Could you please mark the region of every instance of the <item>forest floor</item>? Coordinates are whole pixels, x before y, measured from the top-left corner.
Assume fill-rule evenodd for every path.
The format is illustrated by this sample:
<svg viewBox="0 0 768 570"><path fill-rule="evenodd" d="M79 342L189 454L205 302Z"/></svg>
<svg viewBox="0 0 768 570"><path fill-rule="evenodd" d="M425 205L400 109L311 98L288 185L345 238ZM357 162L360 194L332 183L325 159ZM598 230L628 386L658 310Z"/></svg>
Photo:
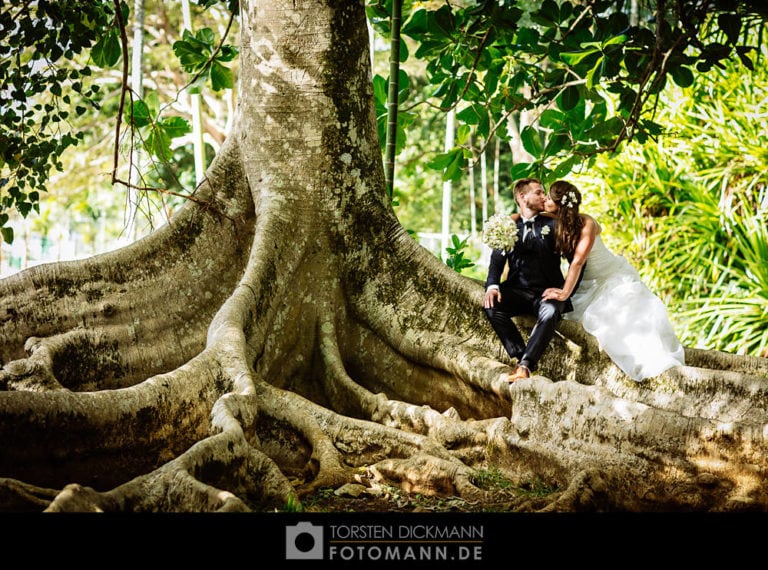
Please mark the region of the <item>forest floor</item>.
<svg viewBox="0 0 768 570"><path fill-rule="evenodd" d="M551 495L559 490L538 482L515 486L494 472L485 472L485 476L475 484L483 491L484 496L480 499L470 501L458 497L430 496L418 493L411 494L394 487L380 486L370 488L359 485L346 486L339 489L324 488L302 498L302 504L304 512L335 513L346 512L350 513L381 512L402 513L419 512L494 513L535 511L547 505L552 499Z"/></svg>

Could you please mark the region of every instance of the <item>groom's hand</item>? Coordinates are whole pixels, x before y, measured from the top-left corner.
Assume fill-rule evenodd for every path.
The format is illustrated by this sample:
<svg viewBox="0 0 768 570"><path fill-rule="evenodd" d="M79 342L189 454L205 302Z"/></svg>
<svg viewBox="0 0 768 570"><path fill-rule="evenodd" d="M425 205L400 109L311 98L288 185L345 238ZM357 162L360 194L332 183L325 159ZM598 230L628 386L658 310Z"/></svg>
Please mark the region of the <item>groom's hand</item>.
<svg viewBox="0 0 768 570"><path fill-rule="evenodd" d="M502 297L500 291L494 288L487 291L486 292L483 299L483 307L487 309L494 307L495 302L500 302Z"/></svg>

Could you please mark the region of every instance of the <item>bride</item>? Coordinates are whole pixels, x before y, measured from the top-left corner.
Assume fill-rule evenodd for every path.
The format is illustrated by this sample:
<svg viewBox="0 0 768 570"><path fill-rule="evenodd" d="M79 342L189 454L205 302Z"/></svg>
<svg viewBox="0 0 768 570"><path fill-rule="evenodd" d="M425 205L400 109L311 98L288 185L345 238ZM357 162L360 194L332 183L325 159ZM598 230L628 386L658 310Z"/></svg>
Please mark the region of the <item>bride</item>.
<svg viewBox="0 0 768 570"><path fill-rule="evenodd" d="M674 366L684 365L684 350L673 330L664 303L642 283L638 273L623 256L613 254L604 244L600 236L601 228L595 219L579 212L581 193L572 183L560 180L551 184L545 210L559 217L559 223L555 233L557 250L569 261L569 269L562 289L549 288L542 294L545 299L564 300L571 296L574 312L567 313L563 318L579 321L587 332L596 337L602 350L632 379L638 381L657 375Z"/></svg>

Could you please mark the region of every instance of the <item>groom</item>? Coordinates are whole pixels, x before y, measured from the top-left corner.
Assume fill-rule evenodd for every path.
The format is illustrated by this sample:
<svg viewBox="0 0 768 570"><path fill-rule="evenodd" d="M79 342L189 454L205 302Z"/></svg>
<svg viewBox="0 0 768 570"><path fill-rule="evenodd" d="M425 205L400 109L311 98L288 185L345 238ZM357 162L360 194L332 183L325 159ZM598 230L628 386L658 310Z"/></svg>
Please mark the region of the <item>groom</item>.
<svg viewBox="0 0 768 570"><path fill-rule="evenodd" d="M555 250L555 218L538 215L544 211L546 195L541 182L533 177L517 181L514 187L514 197L520 213L518 221L518 239L511 252L493 250L491 255L483 304L487 317L509 355L517 361L517 367L511 375L504 375L509 383L528 377L536 370L541 356L554 334L556 326L564 313L572 310L571 301L542 300L542 292L549 287L561 288L565 282L561 269L561 257ZM538 318L526 344L511 317L528 314ZM510 265L507 279L501 283L502 272L507 261Z"/></svg>

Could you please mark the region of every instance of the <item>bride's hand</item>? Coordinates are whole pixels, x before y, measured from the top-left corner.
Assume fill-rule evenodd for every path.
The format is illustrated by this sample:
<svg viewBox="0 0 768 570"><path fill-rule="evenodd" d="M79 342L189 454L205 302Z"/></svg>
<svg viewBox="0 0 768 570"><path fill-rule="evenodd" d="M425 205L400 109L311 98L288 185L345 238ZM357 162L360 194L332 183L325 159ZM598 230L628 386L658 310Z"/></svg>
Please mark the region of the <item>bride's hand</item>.
<svg viewBox="0 0 768 570"><path fill-rule="evenodd" d="M567 297L562 289L554 288L548 288L543 292L542 297L545 300L552 300L563 301L567 300Z"/></svg>

